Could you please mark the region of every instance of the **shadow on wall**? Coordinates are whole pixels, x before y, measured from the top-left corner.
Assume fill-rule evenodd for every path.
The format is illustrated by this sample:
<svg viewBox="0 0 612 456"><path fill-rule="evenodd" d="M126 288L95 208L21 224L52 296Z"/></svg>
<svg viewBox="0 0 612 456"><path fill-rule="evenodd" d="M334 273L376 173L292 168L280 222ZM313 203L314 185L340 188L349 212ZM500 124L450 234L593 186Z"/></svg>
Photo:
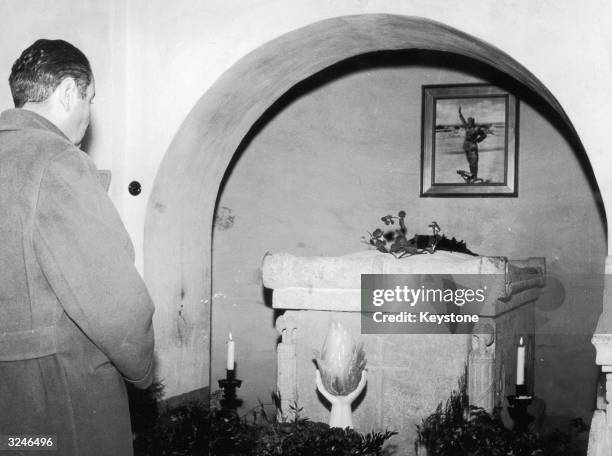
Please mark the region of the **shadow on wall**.
<svg viewBox="0 0 612 456"><path fill-rule="evenodd" d="M90 147L91 145L94 141L95 133L95 127L94 122L90 122L89 126L82 140L80 148L86 153L89 154Z"/></svg>

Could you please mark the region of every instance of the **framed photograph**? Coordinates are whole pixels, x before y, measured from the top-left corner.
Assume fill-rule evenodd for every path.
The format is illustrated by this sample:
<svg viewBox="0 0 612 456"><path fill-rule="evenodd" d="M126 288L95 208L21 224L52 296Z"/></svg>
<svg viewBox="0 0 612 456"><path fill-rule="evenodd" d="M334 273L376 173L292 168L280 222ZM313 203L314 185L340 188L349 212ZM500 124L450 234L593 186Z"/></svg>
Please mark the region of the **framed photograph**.
<svg viewBox="0 0 612 456"><path fill-rule="evenodd" d="M473 196L502 196L509 197L518 196L518 105L515 97L503 89L491 85L475 84L423 86L422 111L421 197Z"/></svg>

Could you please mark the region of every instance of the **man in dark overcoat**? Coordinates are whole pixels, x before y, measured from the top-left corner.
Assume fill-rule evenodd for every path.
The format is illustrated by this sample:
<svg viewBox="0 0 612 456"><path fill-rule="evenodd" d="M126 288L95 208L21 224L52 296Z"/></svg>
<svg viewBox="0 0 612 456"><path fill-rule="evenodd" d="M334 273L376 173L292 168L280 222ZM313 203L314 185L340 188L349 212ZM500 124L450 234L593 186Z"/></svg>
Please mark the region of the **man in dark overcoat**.
<svg viewBox="0 0 612 456"><path fill-rule="evenodd" d="M152 379L154 337L152 326L153 303L135 266L133 246L116 210L106 193L92 161L79 147L89 123L91 102L96 92L90 63L82 52L63 40L39 40L23 52L12 68L9 83L16 108L2 112L0 120L0 435L54 435L55 454L63 456L120 456L132 454L132 436L124 379L146 389Z"/></svg>

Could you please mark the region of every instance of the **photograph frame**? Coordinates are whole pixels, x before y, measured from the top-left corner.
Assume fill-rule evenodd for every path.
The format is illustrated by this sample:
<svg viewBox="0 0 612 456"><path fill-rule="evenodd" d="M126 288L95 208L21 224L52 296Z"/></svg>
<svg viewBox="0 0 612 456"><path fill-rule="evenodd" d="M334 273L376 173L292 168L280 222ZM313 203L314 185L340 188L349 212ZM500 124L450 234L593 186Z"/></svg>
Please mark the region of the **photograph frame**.
<svg viewBox="0 0 612 456"><path fill-rule="evenodd" d="M468 84L422 85L421 192L420 197L518 197L518 185L519 103L515 96L506 90L492 84ZM479 123L479 115L485 112L465 112L465 118L479 129L488 130L482 133L483 139L469 141L464 117L457 113L450 117L449 109L460 106L467 103L467 108L481 106L485 103L489 106L487 110L488 124ZM484 156L493 177L489 179L478 174L479 155ZM488 131L495 147L482 148L483 153L478 153L479 141L486 141ZM448 160L452 163L444 167L442 158L445 154L452 154ZM464 162L461 170L456 168L458 160Z"/></svg>

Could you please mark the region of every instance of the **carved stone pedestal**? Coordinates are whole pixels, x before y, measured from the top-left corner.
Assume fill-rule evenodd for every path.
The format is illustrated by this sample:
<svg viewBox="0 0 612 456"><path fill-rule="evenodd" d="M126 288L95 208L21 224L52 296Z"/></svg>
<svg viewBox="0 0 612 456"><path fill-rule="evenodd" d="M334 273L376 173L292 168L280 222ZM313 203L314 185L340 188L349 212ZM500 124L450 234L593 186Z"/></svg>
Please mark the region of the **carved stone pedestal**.
<svg viewBox="0 0 612 456"><path fill-rule="evenodd" d="M472 347L469 357L468 363L467 392L471 405L481 408L491 413L495 405L495 337L493 333L493 329L489 324L484 327L481 324L476 330L476 334L472 335Z"/></svg>
<svg viewBox="0 0 612 456"><path fill-rule="evenodd" d="M281 341L277 347L277 392L280 398L281 408L278 419L291 421L294 418L295 412L294 406L297 399L297 367L295 335L296 327L295 319L288 315L281 315L276 322L276 328L281 335Z"/></svg>
<svg viewBox="0 0 612 456"><path fill-rule="evenodd" d="M612 450L612 256L609 255L606 259L605 267L603 312L600 317L592 342L596 350L596 362L601 368L601 374L597 390L598 393L596 407L591 423L588 447L588 456L612 456Z"/></svg>

